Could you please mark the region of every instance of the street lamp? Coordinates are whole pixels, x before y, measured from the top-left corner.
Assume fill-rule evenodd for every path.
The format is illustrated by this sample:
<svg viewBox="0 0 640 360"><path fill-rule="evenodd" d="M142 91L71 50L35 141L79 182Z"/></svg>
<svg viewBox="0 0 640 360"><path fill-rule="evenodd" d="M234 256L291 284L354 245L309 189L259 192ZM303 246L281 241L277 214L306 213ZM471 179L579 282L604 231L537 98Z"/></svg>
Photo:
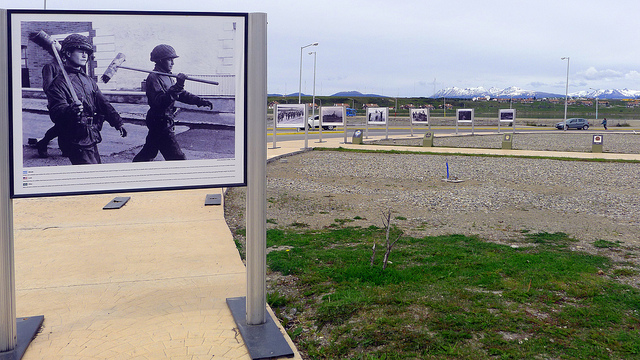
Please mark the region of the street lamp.
<svg viewBox="0 0 640 360"><path fill-rule="evenodd" d="M567 110L568 96L569 76L569 70L570 58L568 57L562 57L561 60L567 60L567 77L566 86L565 99L564 118L564 127L566 131Z"/></svg>
<svg viewBox="0 0 640 360"><path fill-rule="evenodd" d="M301 104L301 92L302 74L302 65L303 49L312 46L317 46L318 44L317 42L304 46L302 46L300 52L300 73L299 92L299 104Z"/></svg>
<svg viewBox="0 0 640 360"><path fill-rule="evenodd" d="M592 88L589 89L596 91L595 100L596 103L595 106L596 111L595 116L596 122L598 119L598 95L597 91L599 90Z"/></svg>

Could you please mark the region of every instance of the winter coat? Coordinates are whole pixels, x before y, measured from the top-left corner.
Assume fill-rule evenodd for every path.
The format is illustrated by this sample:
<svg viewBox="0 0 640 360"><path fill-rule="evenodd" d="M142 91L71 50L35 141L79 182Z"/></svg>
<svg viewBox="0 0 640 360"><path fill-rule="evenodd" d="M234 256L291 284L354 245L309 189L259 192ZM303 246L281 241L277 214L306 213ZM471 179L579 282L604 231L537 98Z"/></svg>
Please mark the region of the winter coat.
<svg viewBox="0 0 640 360"><path fill-rule="evenodd" d="M57 75L45 90L48 100L48 107L52 121L60 127L59 137L60 145L92 146L102 141L100 131L105 120L113 127L119 130L122 126L123 121L117 112L104 96L93 79L92 79L81 69L65 67L78 98L83 103L83 112L81 117L74 113L71 106L74 101L65 79L62 73Z"/></svg>
<svg viewBox="0 0 640 360"><path fill-rule="evenodd" d="M196 95L192 94L175 84L173 77L155 73L150 73L146 80L146 94L149 106L146 118L146 123L149 128L173 128L176 111L175 101L179 101L187 104L202 106L203 99ZM156 66L153 71L159 72L163 72Z"/></svg>

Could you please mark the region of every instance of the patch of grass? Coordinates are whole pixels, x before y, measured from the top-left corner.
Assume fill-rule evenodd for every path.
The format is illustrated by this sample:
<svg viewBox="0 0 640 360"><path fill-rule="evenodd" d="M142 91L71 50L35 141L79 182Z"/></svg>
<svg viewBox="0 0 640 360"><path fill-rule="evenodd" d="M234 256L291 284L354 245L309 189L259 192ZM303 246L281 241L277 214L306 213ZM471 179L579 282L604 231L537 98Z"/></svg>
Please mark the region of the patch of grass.
<svg viewBox="0 0 640 360"><path fill-rule="evenodd" d="M406 221L407 219L406 217L402 216L397 216L396 215L395 220Z"/></svg>
<svg viewBox="0 0 640 360"><path fill-rule="evenodd" d="M499 358L504 359L565 358L627 359L640 357L640 291L598 274L600 270L611 271L612 265L608 258L569 250L565 247L574 240L561 233L526 234L538 246L517 248L486 242L479 238L458 235L418 238L403 237L391 254L389 267L383 271L380 266L382 259L378 256L373 267L369 265L372 242L383 243L384 230L373 226L368 228L348 227L317 231L271 230L267 232L267 246L292 246L290 253L270 252L266 259L271 270L295 275L302 297L291 299L284 307L298 309L295 321L291 321L297 347L311 359L469 359Z"/></svg>
<svg viewBox="0 0 640 360"><path fill-rule="evenodd" d="M245 248L241 241L234 236L233 240L236 247L242 260L246 260L246 255ZM235 230L236 234L242 236L246 236L246 229L244 228L240 228Z"/></svg>
<svg viewBox="0 0 640 360"><path fill-rule="evenodd" d="M273 308L277 308L282 307L288 304L289 300L283 295L278 292L279 291L273 291L275 292L271 292L267 293L266 300L269 305Z"/></svg>
<svg viewBox="0 0 640 360"><path fill-rule="evenodd" d="M541 232L543 233L527 233L526 238L536 244L547 246L551 246L564 247L568 246L568 244L572 242L576 242L576 240L571 238L566 234L561 232L553 233Z"/></svg>
<svg viewBox="0 0 640 360"><path fill-rule="evenodd" d="M620 242L613 242L600 239L601 240L598 240L593 243L594 247L601 248L613 248L620 247Z"/></svg>
<svg viewBox="0 0 640 360"><path fill-rule="evenodd" d="M343 225L347 223L353 222L356 220L352 219L334 219L334 222L342 226Z"/></svg>
<svg viewBox="0 0 640 360"><path fill-rule="evenodd" d="M237 249L242 260L246 260L246 255L243 244L238 240L239 239L234 238L234 242Z"/></svg>
<svg viewBox="0 0 640 360"><path fill-rule="evenodd" d="M638 271L633 269L627 268L617 268L619 269L614 269L612 274L616 277L623 277L636 276L638 273Z"/></svg>

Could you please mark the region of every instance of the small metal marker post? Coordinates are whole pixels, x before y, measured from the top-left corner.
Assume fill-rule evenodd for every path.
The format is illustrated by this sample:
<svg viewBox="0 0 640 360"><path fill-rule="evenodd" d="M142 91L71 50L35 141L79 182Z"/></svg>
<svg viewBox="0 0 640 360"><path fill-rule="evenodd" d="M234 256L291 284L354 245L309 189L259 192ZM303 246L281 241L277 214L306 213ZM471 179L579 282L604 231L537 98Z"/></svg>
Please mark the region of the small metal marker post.
<svg viewBox="0 0 640 360"><path fill-rule="evenodd" d="M509 133L503 135L502 145L502 149L506 149L510 150L514 147L512 146L513 140L513 134Z"/></svg>
<svg viewBox="0 0 640 360"><path fill-rule="evenodd" d="M593 135L592 142L592 152L595 153L602 153L603 151L603 135L599 134L597 135Z"/></svg>
<svg viewBox="0 0 640 360"><path fill-rule="evenodd" d="M352 144L362 144L363 142L363 138L362 140L363 133L361 129L356 129L353 134L352 140Z"/></svg>
<svg viewBox="0 0 640 360"><path fill-rule="evenodd" d="M433 132L429 131L424 134L423 143L423 147L433 147Z"/></svg>

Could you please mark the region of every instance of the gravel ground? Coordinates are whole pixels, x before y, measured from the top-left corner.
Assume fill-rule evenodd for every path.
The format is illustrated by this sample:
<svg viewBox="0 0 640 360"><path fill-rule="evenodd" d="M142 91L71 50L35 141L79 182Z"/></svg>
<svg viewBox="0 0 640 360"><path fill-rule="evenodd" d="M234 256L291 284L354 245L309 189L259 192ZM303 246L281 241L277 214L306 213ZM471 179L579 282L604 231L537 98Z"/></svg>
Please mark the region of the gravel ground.
<svg viewBox="0 0 640 360"><path fill-rule="evenodd" d="M620 262L640 267L640 164L625 162L594 162L520 158L410 154L385 154L321 151L311 151L270 162L267 168L267 216L269 228L294 226L316 229L343 224L347 226L382 226L381 215L383 211L393 210L392 222L411 236L454 234L476 235L489 241L519 246L526 233L549 232L563 232L576 239L573 249L605 254ZM590 152L591 134L541 134L527 139L528 149L548 150L579 149L587 139ZM228 189L225 198L225 216L232 231L244 227L245 188ZM497 143L501 147L501 135L437 138L434 145L492 147ZM605 134L605 151L622 146L628 152L639 152L640 136ZM621 244L608 250L592 246L597 239ZM629 277L621 280L637 286L638 277ZM448 164L450 179L457 178L460 182L445 182ZM518 139L526 137L516 133L514 149Z"/></svg>
<svg viewBox="0 0 640 360"><path fill-rule="evenodd" d="M593 135L603 135L603 152L617 153L640 154L640 135L632 132L587 132L577 131L530 133L516 133L513 137L512 147L516 150L563 151L576 152L591 152ZM435 136L433 145L443 147L491 148L502 148L502 135L479 135L473 136ZM377 141L376 144L385 145L422 146L422 136L414 139L390 140Z"/></svg>

